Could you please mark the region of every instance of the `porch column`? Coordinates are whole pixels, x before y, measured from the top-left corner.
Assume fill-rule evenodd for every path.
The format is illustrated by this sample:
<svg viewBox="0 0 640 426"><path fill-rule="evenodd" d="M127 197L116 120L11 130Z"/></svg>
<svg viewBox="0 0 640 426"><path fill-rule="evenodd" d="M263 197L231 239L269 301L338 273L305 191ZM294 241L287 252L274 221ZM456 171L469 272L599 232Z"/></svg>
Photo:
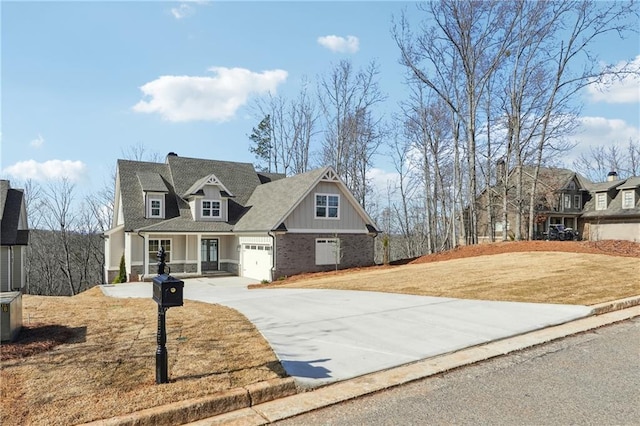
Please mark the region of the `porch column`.
<svg viewBox="0 0 640 426"><path fill-rule="evenodd" d="M197 273L198 275L202 275L202 259L201 257L202 253L201 246L202 234L197 234L197 245L196 249L197 253L196 260L197 258Z"/></svg>

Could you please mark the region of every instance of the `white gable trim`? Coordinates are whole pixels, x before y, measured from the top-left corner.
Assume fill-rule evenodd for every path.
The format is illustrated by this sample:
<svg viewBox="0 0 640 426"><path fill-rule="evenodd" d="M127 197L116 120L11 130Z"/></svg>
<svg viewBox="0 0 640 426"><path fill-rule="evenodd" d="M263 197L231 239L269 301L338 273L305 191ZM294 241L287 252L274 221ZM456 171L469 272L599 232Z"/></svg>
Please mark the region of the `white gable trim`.
<svg viewBox="0 0 640 426"><path fill-rule="evenodd" d="M191 195L197 192L207 185L211 185L218 186L232 197L234 196L214 174L210 174L201 180L200 184L193 188L192 193L186 196L193 196Z"/></svg>

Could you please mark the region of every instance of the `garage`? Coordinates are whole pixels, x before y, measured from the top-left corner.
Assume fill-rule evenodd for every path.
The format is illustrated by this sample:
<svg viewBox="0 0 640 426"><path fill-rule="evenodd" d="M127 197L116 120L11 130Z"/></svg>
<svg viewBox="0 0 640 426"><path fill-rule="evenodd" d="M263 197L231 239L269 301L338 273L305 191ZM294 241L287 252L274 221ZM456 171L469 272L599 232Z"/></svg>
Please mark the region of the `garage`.
<svg viewBox="0 0 640 426"><path fill-rule="evenodd" d="M265 244L247 243L242 245L242 275L245 277L255 279L260 281L264 280L271 281L272 249L271 245Z"/></svg>

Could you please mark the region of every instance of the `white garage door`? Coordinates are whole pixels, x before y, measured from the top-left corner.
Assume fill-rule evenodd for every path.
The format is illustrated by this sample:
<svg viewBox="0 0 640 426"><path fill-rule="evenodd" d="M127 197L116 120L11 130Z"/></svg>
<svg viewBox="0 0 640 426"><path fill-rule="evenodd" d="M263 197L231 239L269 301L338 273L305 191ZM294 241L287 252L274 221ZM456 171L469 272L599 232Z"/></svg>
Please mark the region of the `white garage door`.
<svg viewBox="0 0 640 426"><path fill-rule="evenodd" d="M252 278L260 281L264 280L271 281L271 261L272 249L270 245L260 244L243 244L242 248L243 252L242 260L243 276L248 278Z"/></svg>

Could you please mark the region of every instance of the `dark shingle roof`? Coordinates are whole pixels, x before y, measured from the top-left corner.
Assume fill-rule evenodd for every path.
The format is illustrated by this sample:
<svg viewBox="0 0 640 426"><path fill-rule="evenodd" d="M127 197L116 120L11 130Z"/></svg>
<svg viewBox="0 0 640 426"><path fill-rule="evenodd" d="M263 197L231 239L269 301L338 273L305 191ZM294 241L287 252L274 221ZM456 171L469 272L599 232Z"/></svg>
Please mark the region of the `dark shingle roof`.
<svg viewBox="0 0 640 426"><path fill-rule="evenodd" d="M24 194L22 190L11 188L9 181L0 179L0 245L28 245L28 230L19 230L20 218L24 200Z"/></svg>
<svg viewBox="0 0 640 426"><path fill-rule="evenodd" d="M136 174L140 184L142 191L147 192L169 192L165 183L162 178L158 173L146 172L137 172Z"/></svg>
<svg viewBox="0 0 640 426"><path fill-rule="evenodd" d="M238 222L234 230L241 231L274 230L278 226L285 216L306 194L312 187L326 172L328 168L325 167L284 179L278 180L258 186L246 204L249 209Z"/></svg>
<svg viewBox="0 0 640 426"><path fill-rule="evenodd" d="M622 190L627 189L634 189L640 187L640 176L634 176L629 178L622 184L617 188Z"/></svg>
<svg viewBox="0 0 640 426"><path fill-rule="evenodd" d="M622 208L623 189L636 189L640 184L640 177L632 177L625 180L616 180L593 184L590 191L594 193L603 192L607 192L616 189L609 194L613 197L609 201L606 209L602 210L596 210L596 199L595 195L585 204L582 217L587 218L640 218L640 200L636 200L636 205L632 208Z"/></svg>

